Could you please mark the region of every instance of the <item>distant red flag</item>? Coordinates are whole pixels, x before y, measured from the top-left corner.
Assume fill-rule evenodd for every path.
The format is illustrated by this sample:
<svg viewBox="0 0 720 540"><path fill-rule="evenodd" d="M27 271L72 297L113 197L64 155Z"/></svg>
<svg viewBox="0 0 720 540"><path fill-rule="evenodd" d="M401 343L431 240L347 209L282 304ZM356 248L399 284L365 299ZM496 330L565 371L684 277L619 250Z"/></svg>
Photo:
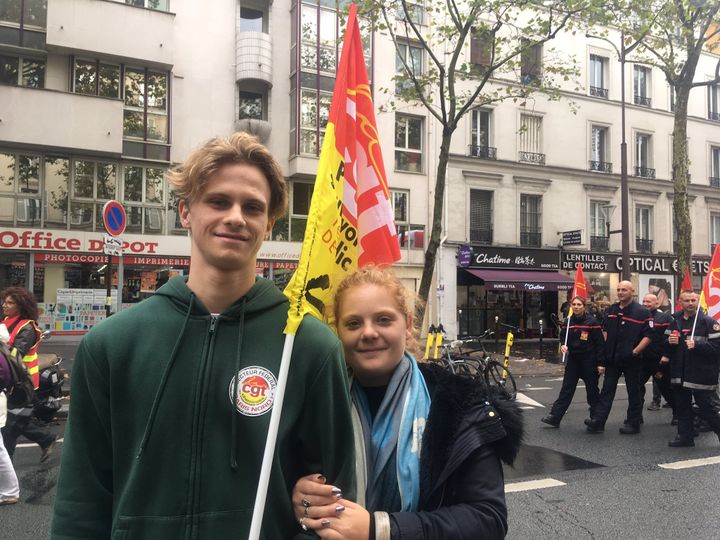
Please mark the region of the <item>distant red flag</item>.
<svg viewBox="0 0 720 540"><path fill-rule="evenodd" d="M573 288L571 299L571 305L569 309L568 315L568 319L573 315L572 304L572 299L578 296L586 300L588 299L588 294L585 280L584 275L582 269L582 264L578 263L576 272L576 276Z"/></svg>
<svg viewBox="0 0 720 540"><path fill-rule="evenodd" d="M679 297L682 292L686 290L693 290L692 280L690 274L689 270L690 269L686 268L684 276L681 287L677 295L678 298L676 306L676 311L682 310L682 305L680 301Z"/></svg>

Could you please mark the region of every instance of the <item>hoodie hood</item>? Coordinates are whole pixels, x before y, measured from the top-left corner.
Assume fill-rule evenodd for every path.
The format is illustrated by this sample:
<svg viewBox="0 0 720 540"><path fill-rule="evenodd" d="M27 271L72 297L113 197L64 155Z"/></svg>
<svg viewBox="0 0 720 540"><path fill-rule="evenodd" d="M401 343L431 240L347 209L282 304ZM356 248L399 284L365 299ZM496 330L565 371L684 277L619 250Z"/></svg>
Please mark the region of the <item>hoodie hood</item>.
<svg viewBox="0 0 720 540"><path fill-rule="evenodd" d="M221 314L225 317L238 318L243 312L245 316L253 313L263 311L283 303L287 302L286 298L271 281L261 278L257 278L255 283L245 296L237 300ZM169 299L172 305L180 312L185 314L189 312L189 316L208 316L210 312L187 286L187 277L177 275L156 291L155 295Z"/></svg>

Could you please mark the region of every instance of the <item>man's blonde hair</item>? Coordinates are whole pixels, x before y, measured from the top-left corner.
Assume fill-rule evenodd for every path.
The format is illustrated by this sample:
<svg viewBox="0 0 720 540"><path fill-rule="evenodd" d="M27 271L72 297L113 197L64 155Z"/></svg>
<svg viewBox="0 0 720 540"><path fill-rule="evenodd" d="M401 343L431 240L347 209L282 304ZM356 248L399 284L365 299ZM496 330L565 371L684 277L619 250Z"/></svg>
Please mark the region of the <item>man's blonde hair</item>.
<svg viewBox="0 0 720 540"><path fill-rule="evenodd" d="M252 135L240 131L226 138L218 137L211 139L190 154L184 163L170 170L167 175L168 180L178 198L190 206L203 191L209 178L225 165L244 164L259 167L269 184L271 195L268 213L270 219L276 220L284 214L287 208L287 188L281 169L269 150Z"/></svg>

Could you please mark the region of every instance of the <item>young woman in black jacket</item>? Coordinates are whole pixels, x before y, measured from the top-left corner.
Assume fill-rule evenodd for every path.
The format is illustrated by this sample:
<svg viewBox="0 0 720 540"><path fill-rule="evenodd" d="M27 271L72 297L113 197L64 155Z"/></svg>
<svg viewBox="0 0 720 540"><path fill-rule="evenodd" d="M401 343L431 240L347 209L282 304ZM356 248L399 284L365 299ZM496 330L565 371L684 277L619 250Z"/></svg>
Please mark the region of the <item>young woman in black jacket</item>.
<svg viewBox="0 0 720 540"><path fill-rule="evenodd" d="M590 408L590 415L592 419L594 408L599 398L599 390L598 386L599 374L598 368L604 356L604 338L601 325L595 317L588 313L586 299L576 295L571 301L572 315L563 327L560 336L561 344L561 352L565 355L566 365L561 390L548 415L542 418L542 422L554 427L558 427L571 402L577 387L579 379L583 379L586 388L587 402Z"/></svg>
<svg viewBox="0 0 720 540"><path fill-rule="evenodd" d="M358 491L356 502L343 498L339 487L326 484L321 472L299 479L292 495L295 514L302 529L313 529L321 538L350 540L433 539L503 539L507 531L507 515L501 459L511 464L518 452L522 431L521 413L514 403L490 397L482 382L447 373L436 365L418 364L409 351L414 349L412 314L406 292L399 280L388 270L365 268L345 278L338 288L335 305L338 332L352 376L351 390L356 446Z"/></svg>

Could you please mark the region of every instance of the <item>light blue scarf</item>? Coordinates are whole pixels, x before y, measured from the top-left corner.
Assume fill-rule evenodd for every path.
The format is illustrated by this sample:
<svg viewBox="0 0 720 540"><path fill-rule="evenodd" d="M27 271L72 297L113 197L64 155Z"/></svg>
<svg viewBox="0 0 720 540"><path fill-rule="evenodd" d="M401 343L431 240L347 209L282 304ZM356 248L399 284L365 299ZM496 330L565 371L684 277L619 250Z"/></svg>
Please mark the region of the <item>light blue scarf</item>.
<svg viewBox="0 0 720 540"><path fill-rule="evenodd" d="M361 420L367 463L367 509L382 510L380 502L384 496L381 479L382 472L395 453L397 484L401 500L402 511L417 511L420 493L420 456L422 436L430 406L430 397L423 377L413 356L406 352L393 374L379 409L373 421L370 412L366 395L359 384L354 379L351 389L352 400Z"/></svg>

